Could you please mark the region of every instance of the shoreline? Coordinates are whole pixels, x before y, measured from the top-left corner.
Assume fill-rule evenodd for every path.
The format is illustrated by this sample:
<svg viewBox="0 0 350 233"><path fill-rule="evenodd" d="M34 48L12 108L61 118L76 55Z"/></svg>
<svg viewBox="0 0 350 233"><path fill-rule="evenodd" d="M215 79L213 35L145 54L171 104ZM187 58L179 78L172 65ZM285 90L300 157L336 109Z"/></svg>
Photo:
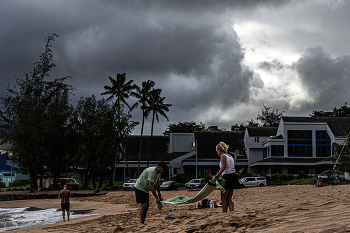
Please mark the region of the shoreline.
<svg viewBox="0 0 350 233"><path fill-rule="evenodd" d="M126 212L131 210L127 204L111 204L104 202L87 202L83 201L71 200L70 215L75 212L80 212L86 216L76 218L72 218L68 221L63 222L61 221L35 226L22 228L18 229L10 230L7 232L25 232L32 233L39 232L37 233L50 232L61 232L59 231L50 231L49 228L54 227L65 226L75 224L82 222L100 218L107 215L113 215ZM35 209L61 209L60 199L55 200L49 199L38 199L33 200L20 200L8 201L0 202L0 208L23 208L25 207ZM90 213L83 213L88 212Z"/></svg>

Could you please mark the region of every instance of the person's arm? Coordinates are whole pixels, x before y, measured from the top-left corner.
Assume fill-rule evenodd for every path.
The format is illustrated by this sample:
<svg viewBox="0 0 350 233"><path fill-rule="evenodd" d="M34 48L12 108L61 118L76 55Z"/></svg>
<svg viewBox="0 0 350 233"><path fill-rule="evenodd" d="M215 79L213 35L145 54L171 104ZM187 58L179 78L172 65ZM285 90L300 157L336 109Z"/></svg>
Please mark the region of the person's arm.
<svg viewBox="0 0 350 233"><path fill-rule="evenodd" d="M216 175L212 180L212 181L216 181L217 179L223 172L226 168L226 157L223 153L221 156L221 167L220 169Z"/></svg>
<svg viewBox="0 0 350 233"><path fill-rule="evenodd" d="M155 198L157 203L160 203L161 200L160 199L156 193L154 186L154 183L150 181L149 180L149 185L151 193L152 193ZM159 186L159 183L158 184Z"/></svg>
<svg viewBox="0 0 350 233"><path fill-rule="evenodd" d="M159 181L157 182L156 183L156 190L158 194L158 198L159 197L162 202L163 200L162 196L161 198L160 189L160 185Z"/></svg>

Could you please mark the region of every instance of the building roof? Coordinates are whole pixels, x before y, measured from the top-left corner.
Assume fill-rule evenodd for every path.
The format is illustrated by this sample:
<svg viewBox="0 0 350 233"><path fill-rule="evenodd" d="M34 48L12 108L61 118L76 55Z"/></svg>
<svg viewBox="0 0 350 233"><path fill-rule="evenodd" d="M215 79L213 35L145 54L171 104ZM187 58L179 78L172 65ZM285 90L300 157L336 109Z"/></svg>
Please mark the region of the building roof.
<svg viewBox="0 0 350 233"><path fill-rule="evenodd" d="M152 139L152 143L149 156L149 161L169 161L168 146L169 140L169 136L153 136ZM131 135L128 139L126 146L126 153L128 161L138 161L141 135ZM147 135L142 137L141 161L147 161L147 154L151 138L152 137Z"/></svg>
<svg viewBox="0 0 350 233"><path fill-rule="evenodd" d="M215 147L222 141L229 145L229 152L233 152L238 149L240 155L242 155L245 157L239 157L239 159L243 159L247 157L246 156L244 145L244 131L195 131L194 133L196 142L198 147L197 148L198 157L206 159L211 158L218 158L218 154L217 156Z"/></svg>
<svg viewBox="0 0 350 233"><path fill-rule="evenodd" d="M283 139L283 135L281 133L280 135L273 137L270 138L272 139Z"/></svg>
<svg viewBox="0 0 350 233"><path fill-rule="evenodd" d="M286 122L299 122L320 123L325 123L328 125L334 136L339 137L345 137L347 136L347 132L350 128L350 117L282 117L283 121Z"/></svg>
<svg viewBox="0 0 350 233"><path fill-rule="evenodd" d="M309 158L301 157L269 157L262 160L256 162L263 163L277 162L284 163L282 162L295 163L315 163L323 161L331 161L331 157L325 157L327 158L321 157L307 157Z"/></svg>
<svg viewBox="0 0 350 233"><path fill-rule="evenodd" d="M276 136L278 128L279 127L247 127L248 132L250 137L255 137L259 136L260 137L265 137Z"/></svg>

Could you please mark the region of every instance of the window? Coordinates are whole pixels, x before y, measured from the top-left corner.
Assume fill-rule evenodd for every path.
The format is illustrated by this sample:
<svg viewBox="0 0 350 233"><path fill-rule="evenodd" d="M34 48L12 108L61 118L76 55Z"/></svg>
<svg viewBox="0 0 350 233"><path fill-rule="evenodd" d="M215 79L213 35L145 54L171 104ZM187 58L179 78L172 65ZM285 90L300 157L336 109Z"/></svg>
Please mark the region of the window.
<svg viewBox="0 0 350 233"><path fill-rule="evenodd" d="M255 178L247 178L246 180L247 182L250 181L255 181Z"/></svg>
<svg viewBox="0 0 350 233"><path fill-rule="evenodd" d="M331 155L331 140L327 132L325 131L316 130L316 157L330 157Z"/></svg>
<svg viewBox="0 0 350 233"><path fill-rule="evenodd" d="M266 147L264 148L263 149L263 158L267 158L268 156L267 151L267 147Z"/></svg>
<svg viewBox="0 0 350 233"><path fill-rule="evenodd" d="M288 130L288 156L303 157L312 157L312 131L310 130Z"/></svg>
<svg viewBox="0 0 350 233"><path fill-rule="evenodd" d="M181 168L174 168L174 174L180 174L181 172Z"/></svg>
<svg viewBox="0 0 350 233"><path fill-rule="evenodd" d="M271 156L284 156L284 146L282 145L272 145L271 148Z"/></svg>
<svg viewBox="0 0 350 233"><path fill-rule="evenodd" d="M259 137L255 137L255 142L259 142Z"/></svg>

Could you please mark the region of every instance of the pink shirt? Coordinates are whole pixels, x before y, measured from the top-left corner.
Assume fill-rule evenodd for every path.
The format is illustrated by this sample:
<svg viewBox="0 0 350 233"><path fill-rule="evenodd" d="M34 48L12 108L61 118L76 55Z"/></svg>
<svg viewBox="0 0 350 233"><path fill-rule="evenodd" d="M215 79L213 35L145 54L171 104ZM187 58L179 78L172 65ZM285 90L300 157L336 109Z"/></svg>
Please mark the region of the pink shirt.
<svg viewBox="0 0 350 233"><path fill-rule="evenodd" d="M71 196L70 190L66 189L62 189L59 194L59 196L61 199L61 203L69 203L69 199Z"/></svg>

